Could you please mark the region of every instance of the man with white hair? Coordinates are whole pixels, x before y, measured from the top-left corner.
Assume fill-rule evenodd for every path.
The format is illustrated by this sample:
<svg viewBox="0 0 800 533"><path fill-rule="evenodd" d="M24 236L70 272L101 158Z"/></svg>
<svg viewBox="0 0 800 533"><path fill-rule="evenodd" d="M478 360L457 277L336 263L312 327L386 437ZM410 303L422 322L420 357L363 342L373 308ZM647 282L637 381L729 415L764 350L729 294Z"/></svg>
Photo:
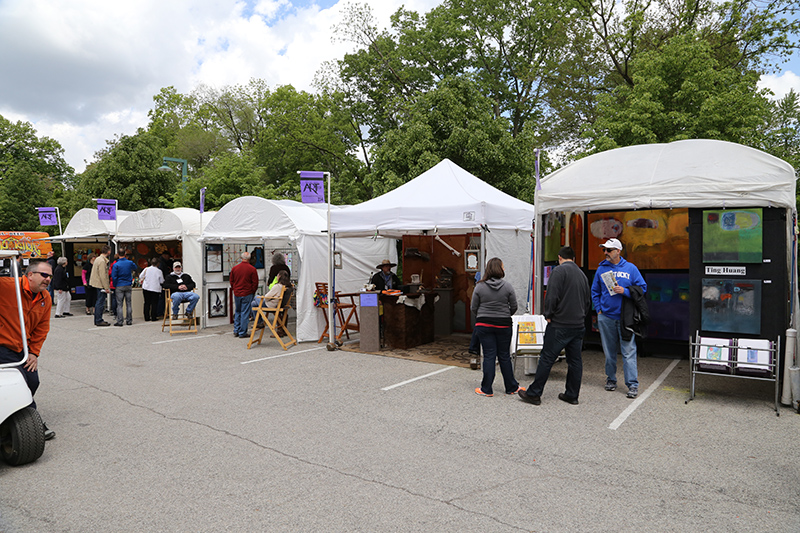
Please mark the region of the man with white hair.
<svg viewBox="0 0 800 533"><path fill-rule="evenodd" d="M199 301L199 296L193 292L196 284L189 275L182 271L182 264L178 261L173 262L173 271L166 278L162 285L165 288L171 290L172 312L172 319L177 321L181 303L188 302L186 310L186 318L193 318L193 312Z"/></svg>
<svg viewBox="0 0 800 533"><path fill-rule="evenodd" d="M244 251L241 255L241 262L232 268L229 279L234 297L234 337L247 338L248 325L251 306L255 293L258 288L258 274L256 269L250 262L251 253Z"/></svg>

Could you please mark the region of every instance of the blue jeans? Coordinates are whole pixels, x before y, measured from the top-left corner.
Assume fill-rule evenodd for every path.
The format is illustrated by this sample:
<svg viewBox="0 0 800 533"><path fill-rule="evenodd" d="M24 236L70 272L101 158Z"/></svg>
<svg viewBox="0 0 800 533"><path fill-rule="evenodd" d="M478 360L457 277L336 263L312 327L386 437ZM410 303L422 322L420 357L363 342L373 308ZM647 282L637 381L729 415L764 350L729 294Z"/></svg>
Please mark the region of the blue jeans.
<svg viewBox="0 0 800 533"><path fill-rule="evenodd" d="M103 315L105 308L107 293L102 289L97 288L96 291L97 299L96 297L94 317L95 325L99 324L104 322Z"/></svg>
<svg viewBox="0 0 800 533"><path fill-rule="evenodd" d="M527 394L531 396L541 396L553 365L563 348L565 352L568 369L566 379L565 395L570 398L577 399L579 395L582 377L582 364L581 351L585 328L560 328L548 324L545 333L543 347L541 351L533 384L527 389Z"/></svg>
<svg viewBox="0 0 800 533"><path fill-rule="evenodd" d="M635 339L633 335L629 341L623 340L621 334L621 320L615 320L607 317L603 314L598 314L598 327L605 356L605 368L608 381L616 383L617 355L621 351L623 359L623 368L625 384L628 388L638 388L637 351Z"/></svg>
<svg viewBox="0 0 800 533"><path fill-rule="evenodd" d="M254 294L239 297L234 295L234 336L241 336L246 334L248 329L248 325L252 302L254 298Z"/></svg>
<svg viewBox="0 0 800 533"><path fill-rule="evenodd" d="M505 392L509 394L515 394L520 385L514 377L512 364L510 356L511 327L498 327L476 326L477 335L483 350L483 378L480 389L486 394L493 394L493 383L495 376L495 357L499 360L500 369L504 380Z"/></svg>
<svg viewBox="0 0 800 533"><path fill-rule="evenodd" d="M185 292L173 292L171 295L173 315L178 315L180 308L180 304L188 301L189 303L186 309L186 313L189 314L193 312L199 300L199 295L190 291Z"/></svg>

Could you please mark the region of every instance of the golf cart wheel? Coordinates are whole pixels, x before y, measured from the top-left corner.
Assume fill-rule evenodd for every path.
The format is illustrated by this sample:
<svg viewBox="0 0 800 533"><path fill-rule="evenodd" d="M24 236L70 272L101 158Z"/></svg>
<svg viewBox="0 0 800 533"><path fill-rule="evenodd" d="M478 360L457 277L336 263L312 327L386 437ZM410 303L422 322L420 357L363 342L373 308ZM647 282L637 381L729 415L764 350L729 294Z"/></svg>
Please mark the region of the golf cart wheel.
<svg viewBox="0 0 800 533"><path fill-rule="evenodd" d="M0 454L5 462L13 466L23 465L37 460L43 453L45 445L43 423L37 410L31 407L27 407L11 415L0 427Z"/></svg>

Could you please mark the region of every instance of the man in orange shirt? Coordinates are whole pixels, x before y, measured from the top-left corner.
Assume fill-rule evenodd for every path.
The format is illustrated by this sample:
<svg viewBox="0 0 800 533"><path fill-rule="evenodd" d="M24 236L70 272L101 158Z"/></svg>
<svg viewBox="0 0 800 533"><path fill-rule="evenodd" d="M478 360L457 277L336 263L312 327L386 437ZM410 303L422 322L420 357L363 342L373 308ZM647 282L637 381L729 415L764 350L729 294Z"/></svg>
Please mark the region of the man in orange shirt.
<svg viewBox="0 0 800 533"><path fill-rule="evenodd" d="M43 344L49 332L52 301L48 289L52 276L52 268L47 261L31 261L24 276L20 281L23 312L28 345L29 357L24 365L17 367L22 374L33 396L39 386L38 367L38 359ZM13 277L1 277L0 282L0 363L10 363L22 361L23 355L23 343ZM56 433L45 426L45 440L52 439ZM30 406L37 408L34 400Z"/></svg>

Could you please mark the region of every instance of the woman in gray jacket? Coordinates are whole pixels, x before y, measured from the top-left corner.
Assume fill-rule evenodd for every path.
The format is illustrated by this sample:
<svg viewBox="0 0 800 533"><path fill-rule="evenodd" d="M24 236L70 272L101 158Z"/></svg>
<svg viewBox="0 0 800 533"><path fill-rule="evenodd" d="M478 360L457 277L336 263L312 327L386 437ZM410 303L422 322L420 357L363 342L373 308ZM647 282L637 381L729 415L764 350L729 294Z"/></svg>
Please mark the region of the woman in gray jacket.
<svg viewBox="0 0 800 533"><path fill-rule="evenodd" d="M477 283L471 299L471 312L476 318L475 329L483 350L483 379L480 387L475 389L475 393L484 396L493 396L493 383L495 376L495 356L499 360L500 368L504 382L506 395L516 394L521 388L514 377L510 354L510 344L512 332L512 316L517 311L517 302L513 287L503 279L505 274L502 261L496 257L488 260L482 280Z"/></svg>

